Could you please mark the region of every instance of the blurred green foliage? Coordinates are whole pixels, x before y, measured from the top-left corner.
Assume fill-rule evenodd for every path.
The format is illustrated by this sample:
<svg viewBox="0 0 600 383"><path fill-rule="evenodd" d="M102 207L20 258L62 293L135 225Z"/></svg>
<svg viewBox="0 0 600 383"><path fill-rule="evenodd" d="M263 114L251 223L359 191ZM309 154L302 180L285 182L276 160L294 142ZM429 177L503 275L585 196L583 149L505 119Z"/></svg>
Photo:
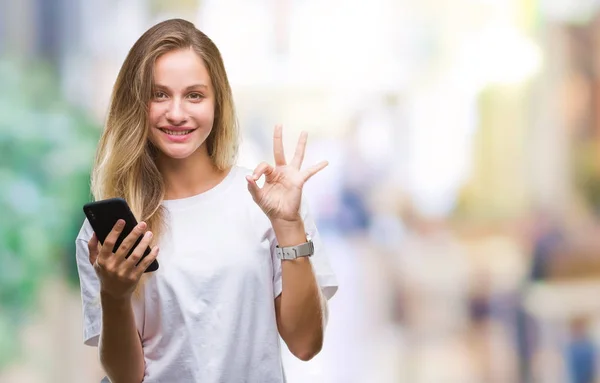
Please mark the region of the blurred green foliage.
<svg viewBox="0 0 600 383"><path fill-rule="evenodd" d="M18 332L35 306L39 290L46 278L56 276L69 279L75 286L78 282L74 258L74 241L83 220L81 207L89 198L89 174L99 133L98 127L81 111L69 105L61 96L61 89L58 77L52 67L37 60L0 59L0 169L0 369L19 354Z"/></svg>

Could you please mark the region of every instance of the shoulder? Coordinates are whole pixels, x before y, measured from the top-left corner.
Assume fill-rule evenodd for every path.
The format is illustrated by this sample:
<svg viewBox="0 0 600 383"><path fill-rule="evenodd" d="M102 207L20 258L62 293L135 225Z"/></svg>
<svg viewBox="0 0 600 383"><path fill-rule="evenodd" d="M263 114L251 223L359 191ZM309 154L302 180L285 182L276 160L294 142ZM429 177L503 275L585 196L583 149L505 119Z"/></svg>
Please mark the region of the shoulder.
<svg viewBox="0 0 600 383"><path fill-rule="evenodd" d="M245 186L246 182L246 181L245 177L248 175L252 175L253 171L254 170L247 167L238 165L235 165L231 168L230 173L230 177L236 182L243 182Z"/></svg>
<svg viewBox="0 0 600 383"><path fill-rule="evenodd" d="M249 219L252 226L256 229L262 230L269 226L269 222L265 214L253 200L248 188L248 183L245 177L253 174L253 169L237 165L231 169L230 179L231 177L231 186L228 190L228 197L222 200L227 206L220 205L225 211L234 212L238 220L245 216Z"/></svg>
<svg viewBox="0 0 600 383"><path fill-rule="evenodd" d="M230 171L230 172L226 178L227 187L223 188L226 192L225 193L229 198L254 204L251 196L248 190L248 183L245 176L252 175L253 170L246 167L235 165Z"/></svg>

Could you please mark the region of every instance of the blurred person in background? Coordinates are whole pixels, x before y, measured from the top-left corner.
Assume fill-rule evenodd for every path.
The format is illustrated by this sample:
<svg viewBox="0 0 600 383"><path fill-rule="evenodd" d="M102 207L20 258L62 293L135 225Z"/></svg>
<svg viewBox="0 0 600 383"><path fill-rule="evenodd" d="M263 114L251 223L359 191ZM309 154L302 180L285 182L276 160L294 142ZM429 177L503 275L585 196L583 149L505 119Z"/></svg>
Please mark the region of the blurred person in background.
<svg viewBox="0 0 600 383"><path fill-rule="evenodd" d="M547 280L551 263L559 248L564 245L565 235L556 218L541 209L533 215L533 224L529 234L531 245L531 258L527 275L519 289L520 295L525 295L532 283ZM525 383L531 381L534 372L532 368L535 354L539 345L539 325L533 316L527 312L525 305L521 303L516 308L516 319L515 338L518 356L519 368L519 381Z"/></svg>
<svg viewBox="0 0 600 383"><path fill-rule="evenodd" d="M275 127L274 144L275 167L263 162L252 171L234 165L237 149L237 127L230 87L218 47L190 22L174 18L151 27L132 47L116 80L106 126L99 144L92 179L94 199L125 198L140 222L115 253L111 251L124 226L119 221L102 246L86 220L76 240L84 319L84 340L87 345L98 346L101 363L112 382L284 382L279 335L298 359L309 360L321 350L327 317L327 301L337 291L337 281L323 252L319 233L301 196L304 183L327 165L325 161L301 171L307 137L302 133L292 162L287 164L283 150L281 126ZM160 269L144 275L144 270L157 256L160 247ZM151 245L153 252L136 266L145 248ZM125 257L138 237L144 236L129 258ZM264 175L264 186L256 183Z"/></svg>
<svg viewBox="0 0 600 383"><path fill-rule="evenodd" d="M570 332L571 338L566 347L565 354L567 365L569 375L573 383L593 383L597 382L597 369L596 365L597 357L597 353L596 346L590 332L591 316L580 316L572 319L570 323Z"/></svg>
<svg viewBox="0 0 600 383"><path fill-rule="evenodd" d="M593 335L593 326L597 319L593 313L597 312L596 296L597 286L593 284L597 277L597 225L585 219L570 220L568 216L561 216L548 212L543 212L536 217L532 253L532 260L527 284L531 286L537 283L546 286L554 300L552 304L561 307L561 319L552 321L543 317L537 318L522 312L518 336L523 342L520 346L522 366L522 382L530 382L539 373L532 368L533 361L555 344L545 342L543 330L544 326L549 326L548 322L555 322L564 327L564 339L559 342L557 353L563 353L565 373L571 383L590 383L597 382L597 345ZM581 286L582 290L569 291L569 286L574 287ZM590 286L586 288L587 281L592 282Z"/></svg>

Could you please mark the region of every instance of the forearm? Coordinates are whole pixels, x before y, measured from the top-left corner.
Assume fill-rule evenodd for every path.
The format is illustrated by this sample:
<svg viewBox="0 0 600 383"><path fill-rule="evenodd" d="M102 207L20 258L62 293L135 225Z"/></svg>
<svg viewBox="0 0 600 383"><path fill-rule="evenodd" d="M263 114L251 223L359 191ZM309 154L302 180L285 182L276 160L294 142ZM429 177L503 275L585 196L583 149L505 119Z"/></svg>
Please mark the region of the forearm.
<svg viewBox="0 0 600 383"><path fill-rule="evenodd" d="M117 300L102 294L101 298L102 306L102 327L99 346L100 362L112 383L133 383L142 382L145 366L141 342L137 330L133 310L130 299Z"/></svg>
<svg viewBox="0 0 600 383"><path fill-rule="evenodd" d="M277 309L279 332L293 354L303 360L308 360L319 352L323 343L324 311L324 302L321 297L317 281L309 257L301 257L295 260L282 260L282 281L283 286L281 295L276 303L279 307ZM302 221L294 224L277 224L273 225L278 242L281 247L292 246L303 243L307 240Z"/></svg>

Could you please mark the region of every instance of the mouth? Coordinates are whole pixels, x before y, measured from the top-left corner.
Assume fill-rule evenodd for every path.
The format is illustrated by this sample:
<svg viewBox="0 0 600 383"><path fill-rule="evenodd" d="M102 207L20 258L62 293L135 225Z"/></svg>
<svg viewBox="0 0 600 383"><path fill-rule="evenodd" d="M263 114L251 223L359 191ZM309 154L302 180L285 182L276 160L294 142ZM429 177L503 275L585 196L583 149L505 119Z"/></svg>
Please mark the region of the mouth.
<svg viewBox="0 0 600 383"><path fill-rule="evenodd" d="M193 132L196 129L184 130L171 130L162 128L158 129L160 130L164 133L171 136L184 136L189 134Z"/></svg>

